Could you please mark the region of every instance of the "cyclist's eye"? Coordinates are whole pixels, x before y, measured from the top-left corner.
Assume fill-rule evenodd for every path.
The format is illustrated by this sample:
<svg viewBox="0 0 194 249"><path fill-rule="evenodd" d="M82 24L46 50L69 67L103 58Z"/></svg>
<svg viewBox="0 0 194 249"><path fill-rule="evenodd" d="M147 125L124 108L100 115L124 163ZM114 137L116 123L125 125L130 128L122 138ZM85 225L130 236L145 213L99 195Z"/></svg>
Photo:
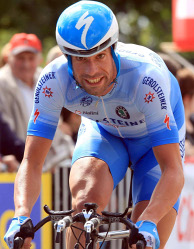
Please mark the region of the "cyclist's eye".
<svg viewBox="0 0 194 249"><path fill-rule="evenodd" d="M82 61L86 59L83 57L76 57L77 62L78 61Z"/></svg>
<svg viewBox="0 0 194 249"><path fill-rule="evenodd" d="M98 53L98 58L101 59L103 59L105 56L105 54L103 53L99 54Z"/></svg>

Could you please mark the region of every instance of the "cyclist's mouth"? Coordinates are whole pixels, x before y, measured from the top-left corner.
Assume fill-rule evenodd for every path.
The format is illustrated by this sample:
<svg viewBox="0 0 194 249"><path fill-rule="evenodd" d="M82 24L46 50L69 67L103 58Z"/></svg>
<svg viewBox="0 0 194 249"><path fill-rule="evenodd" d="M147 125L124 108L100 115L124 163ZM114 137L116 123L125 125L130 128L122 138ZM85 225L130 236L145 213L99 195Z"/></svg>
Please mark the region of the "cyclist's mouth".
<svg viewBox="0 0 194 249"><path fill-rule="evenodd" d="M99 85L97 84L101 83L101 81L103 77L98 77L100 78L90 79L85 79L86 82L91 85Z"/></svg>

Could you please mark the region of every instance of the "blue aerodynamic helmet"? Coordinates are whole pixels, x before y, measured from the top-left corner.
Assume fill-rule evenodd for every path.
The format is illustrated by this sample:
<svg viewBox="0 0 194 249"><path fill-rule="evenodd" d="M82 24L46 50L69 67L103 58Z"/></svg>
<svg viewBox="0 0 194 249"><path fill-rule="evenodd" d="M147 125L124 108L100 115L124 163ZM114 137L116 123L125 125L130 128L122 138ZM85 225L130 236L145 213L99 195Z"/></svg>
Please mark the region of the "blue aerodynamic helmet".
<svg viewBox="0 0 194 249"><path fill-rule="evenodd" d="M96 54L115 44L114 49L115 49L118 39L119 30L117 21L115 16L109 7L106 6L106 5L96 1L79 1L64 10L60 16L57 23L56 30L56 39L59 46L62 52L66 55L84 57L88 57Z"/></svg>

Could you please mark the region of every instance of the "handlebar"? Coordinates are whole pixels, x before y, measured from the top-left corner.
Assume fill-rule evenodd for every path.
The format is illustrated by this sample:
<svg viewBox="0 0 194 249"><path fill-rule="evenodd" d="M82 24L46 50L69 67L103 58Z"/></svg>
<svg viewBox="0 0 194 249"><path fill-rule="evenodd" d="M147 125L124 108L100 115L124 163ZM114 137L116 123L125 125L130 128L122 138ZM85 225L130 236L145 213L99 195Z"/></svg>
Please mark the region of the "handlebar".
<svg viewBox="0 0 194 249"><path fill-rule="evenodd" d="M84 224L84 228L86 235L86 248L90 241L91 236L92 232L96 230L100 225L104 224L119 223L123 223L130 230L125 231L135 231L138 235L138 230L132 222L127 219L123 217L125 215L118 213L102 212L102 216L96 213L97 206L94 204L88 203L88 206L86 203L86 209L82 210L83 211L72 216L74 210L62 211L58 211L50 210L46 204L44 207L44 211L49 215L43 219L39 222L38 222L34 228L34 234L38 230L49 221L55 221L54 229L57 231L56 238L56 243L60 243L60 237L61 232L72 225L73 223L78 222ZM14 249L19 249L23 246L24 239L20 237L16 237L14 240ZM144 240L141 239L137 241L136 246L137 249L144 249L146 244Z"/></svg>
<svg viewBox="0 0 194 249"><path fill-rule="evenodd" d="M44 211L48 214L52 216L52 215L55 216L65 216L70 215L76 210L61 211L56 211L52 210L46 205L42 208L44 208Z"/></svg>

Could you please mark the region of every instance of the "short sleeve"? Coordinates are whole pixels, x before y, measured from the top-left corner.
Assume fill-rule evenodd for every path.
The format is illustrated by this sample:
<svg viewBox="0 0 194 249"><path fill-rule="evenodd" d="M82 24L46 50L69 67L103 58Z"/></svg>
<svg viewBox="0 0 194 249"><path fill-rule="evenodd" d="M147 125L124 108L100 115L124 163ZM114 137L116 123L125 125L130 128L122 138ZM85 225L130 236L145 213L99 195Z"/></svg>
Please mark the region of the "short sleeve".
<svg viewBox="0 0 194 249"><path fill-rule="evenodd" d="M51 66L47 66L42 72L39 78L35 89L34 98L34 104L28 126L27 135L31 135L43 137L47 138L52 140L54 136L59 119L62 108L64 104L64 99L63 95L64 89L62 89L57 71Z"/></svg>

